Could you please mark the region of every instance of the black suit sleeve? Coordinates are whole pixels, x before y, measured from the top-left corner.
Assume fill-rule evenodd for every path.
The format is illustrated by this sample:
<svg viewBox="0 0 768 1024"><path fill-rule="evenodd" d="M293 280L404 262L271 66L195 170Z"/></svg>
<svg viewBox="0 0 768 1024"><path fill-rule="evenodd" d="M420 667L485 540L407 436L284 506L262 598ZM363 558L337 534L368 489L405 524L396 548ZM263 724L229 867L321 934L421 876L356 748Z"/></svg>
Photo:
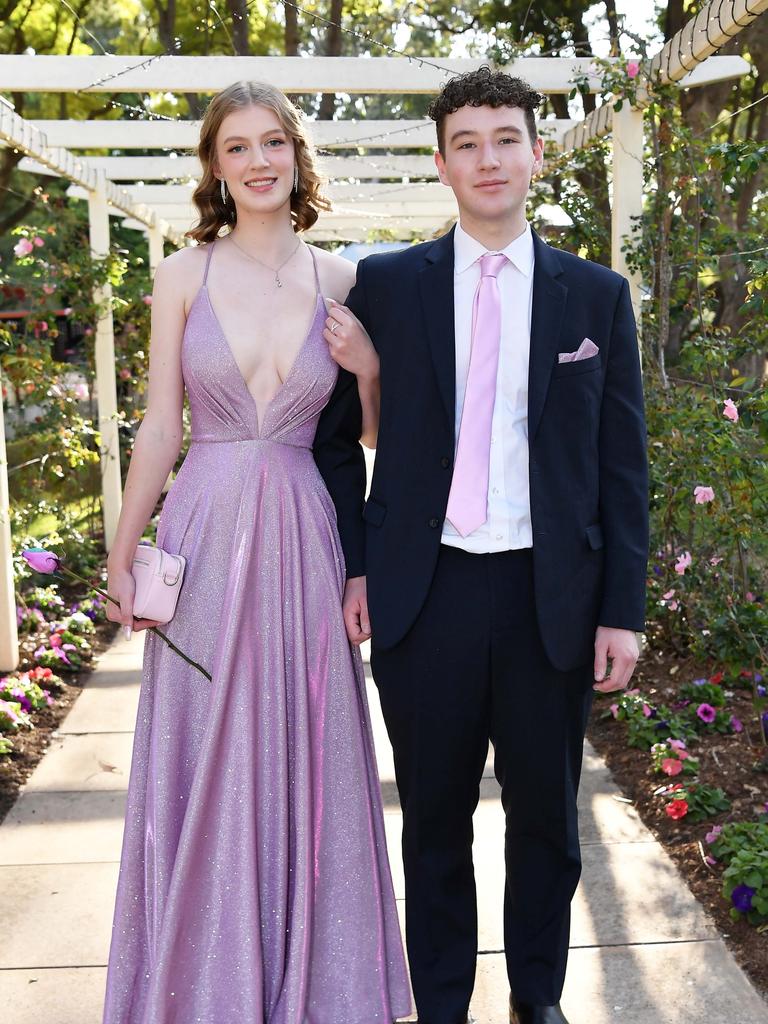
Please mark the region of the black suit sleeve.
<svg viewBox="0 0 768 1024"><path fill-rule="evenodd" d="M348 578L365 575L365 539L362 512L366 481L365 461L360 440L362 432L362 410L355 376L341 368L336 386L326 407L320 417L313 447L313 451L316 463L336 508L338 526ZM358 266L357 279L345 303L367 328L368 319L362 280L362 261Z"/></svg>
<svg viewBox="0 0 768 1024"><path fill-rule="evenodd" d="M622 285L616 307L608 355L600 425L599 453L600 463L600 515L605 540L604 587L598 622L603 626L636 630L644 629L645 613L645 595L648 547L648 481L647 448L642 382L635 323L627 280Z"/></svg>

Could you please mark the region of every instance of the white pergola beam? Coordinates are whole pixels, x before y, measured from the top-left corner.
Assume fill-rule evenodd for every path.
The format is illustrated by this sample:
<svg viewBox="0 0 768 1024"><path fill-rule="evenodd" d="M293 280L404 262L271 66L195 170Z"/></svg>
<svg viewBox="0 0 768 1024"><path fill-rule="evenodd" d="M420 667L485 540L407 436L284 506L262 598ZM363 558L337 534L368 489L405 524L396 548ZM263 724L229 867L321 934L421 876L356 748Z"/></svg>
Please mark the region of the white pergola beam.
<svg viewBox="0 0 768 1024"><path fill-rule="evenodd" d="M328 180L351 178L368 179L400 178L404 176L415 178L438 178L432 155L384 155L377 157L324 156L318 159L318 170ZM202 175L198 157L183 156L174 158L167 156L147 156L89 157L89 162L92 167L103 170L106 176L113 181L152 181L198 179ZM20 171L38 174L45 173L54 174L49 168L29 158L25 158L17 165Z"/></svg>
<svg viewBox="0 0 768 1024"><path fill-rule="evenodd" d="M703 84L701 77L703 69L711 62L705 59L754 21L759 16L768 9L768 0L712 0L694 17L689 20L682 28L651 60L648 70L648 78L652 81L658 78L662 83L679 82L683 85L692 84ZM720 57L714 59L719 62L743 60L739 57ZM739 77L750 69L744 60L745 67L730 77Z"/></svg>
<svg viewBox="0 0 768 1024"><path fill-rule="evenodd" d="M133 149L166 150L194 150L198 142L200 125L197 121L152 119L112 119L99 121L45 120L34 122L49 140L49 144L76 149L110 149L123 151ZM305 121L306 126L314 144L318 149L348 148L385 149L433 148L436 143L435 125L431 120L404 120L367 120ZM543 137L560 143L565 133L576 125L578 121L565 119L543 119L536 124Z"/></svg>
<svg viewBox="0 0 768 1024"><path fill-rule="evenodd" d="M333 203L344 202L386 202L394 201L421 202L425 204L454 202L453 192L439 182L419 183L381 183L362 182L355 184L330 183L323 191ZM193 189L186 185L129 185L125 190L134 201L154 208L177 204L191 204ZM71 186L66 193L69 197L81 199L86 198L85 190L77 186Z"/></svg>
<svg viewBox="0 0 768 1024"><path fill-rule="evenodd" d="M116 55L100 56L0 55L0 91L39 92L206 93L218 92L238 80L266 81L287 93L403 94L429 94L438 92L449 78L476 69L489 62L484 59L425 59L401 57L301 57L181 56L159 55L155 57ZM589 74L592 58L523 57L504 66L503 71L524 78L534 89L546 93L569 94L577 76ZM601 90L600 79L594 75L590 83L591 92Z"/></svg>

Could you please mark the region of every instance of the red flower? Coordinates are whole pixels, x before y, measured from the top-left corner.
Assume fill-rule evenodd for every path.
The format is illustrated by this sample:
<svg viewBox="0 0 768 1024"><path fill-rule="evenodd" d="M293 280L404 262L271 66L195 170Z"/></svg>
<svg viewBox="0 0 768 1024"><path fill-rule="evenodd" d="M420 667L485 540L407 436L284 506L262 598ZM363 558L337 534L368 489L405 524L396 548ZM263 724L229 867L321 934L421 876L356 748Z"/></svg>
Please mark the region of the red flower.
<svg viewBox="0 0 768 1024"><path fill-rule="evenodd" d="M724 674L721 670L710 677L710 682L717 685L723 682Z"/></svg>
<svg viewBox="0 0 768 1024"><path fill-rule="evenodd" d="M668 816L674 820L678 820L684 817L688 812L689 806L686 800L682 799L675 799L667 805L665 809Z"/></svg>
<svg viewBox="0 0 768 1024"><path fill-rule="evenodd" d="M675 758L665 758L662 762L662 771L671 777L681 773L683 767L681 762Z"/></svg>

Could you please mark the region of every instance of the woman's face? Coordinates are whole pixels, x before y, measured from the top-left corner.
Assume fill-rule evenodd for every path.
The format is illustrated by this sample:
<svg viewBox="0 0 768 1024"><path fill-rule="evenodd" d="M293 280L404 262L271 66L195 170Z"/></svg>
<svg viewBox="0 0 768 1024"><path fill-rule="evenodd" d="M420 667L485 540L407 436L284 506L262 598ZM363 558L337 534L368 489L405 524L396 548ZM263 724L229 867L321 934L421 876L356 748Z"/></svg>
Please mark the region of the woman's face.
<svg viewBox="0 0 768 1024"><path fill-rule="evenodd" d="M214 163L214 173L224 179L240 213L273 214L289 203L293 185L295 160L294 143L283 127L276 113L268 107L252 105L229 113L221 123L216 139L216 157Z"/></svg>

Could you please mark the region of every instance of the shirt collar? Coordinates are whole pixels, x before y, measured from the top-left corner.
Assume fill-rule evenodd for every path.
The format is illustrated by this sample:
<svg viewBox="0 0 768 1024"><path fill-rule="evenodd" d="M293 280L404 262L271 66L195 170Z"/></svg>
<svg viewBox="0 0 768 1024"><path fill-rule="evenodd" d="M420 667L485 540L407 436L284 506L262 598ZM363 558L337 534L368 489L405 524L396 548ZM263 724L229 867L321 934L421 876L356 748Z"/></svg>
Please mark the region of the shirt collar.
<svg viewBox="0 0 768 1024"><path fill-rule="evenodd" d="M488 251L484 246L465 231L458 221L454 233L454 269L456 274L463 273ZM507 246L502 251L515 266L525 277L529 277L532 272L534 263L534 253L532 233L530 224L526 222L525 230Z"/></svg>

